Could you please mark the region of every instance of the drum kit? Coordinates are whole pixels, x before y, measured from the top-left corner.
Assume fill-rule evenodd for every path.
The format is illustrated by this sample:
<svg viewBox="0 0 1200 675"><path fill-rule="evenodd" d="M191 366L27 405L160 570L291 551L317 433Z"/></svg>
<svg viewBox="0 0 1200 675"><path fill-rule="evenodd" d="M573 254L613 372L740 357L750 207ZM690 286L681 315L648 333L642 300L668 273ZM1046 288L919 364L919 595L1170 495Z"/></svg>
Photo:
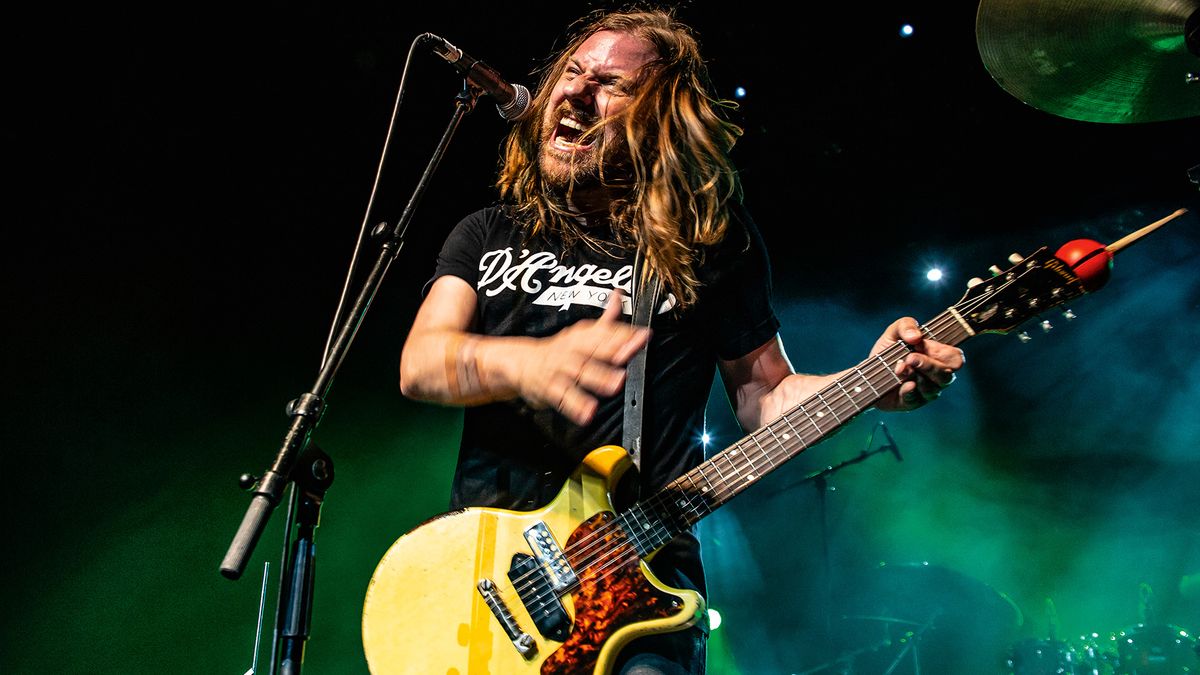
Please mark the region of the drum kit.
<svg viewBox="0 0 1200 675"><path fill-rule="evenodd" d="M1195 637L1177 625L1140 623L1118 632L1102 635L1095 633L1082 636L1074 641L1026 639L1012 646L1007 659L1005 672L1017 675L1176 675L1200 672L1200 648Z"/></svg>
<svg viewBox="0 0 1200 675"><path fill-rule="evenodd" d="M948 568L926 563L884 564L849 582L834 603L845 611L833 623L832 645L842 650L836 658L800 674L883 675L1187 675L1200 673L1200 643L1188 629L1156 620L1145 585L1140 614L1144 621L1113 632L1087 634L1073 640L1059 639L1053 603L1047 600L1049 638L1019 637L1025 616L1011 599L982 582Z"/></svg>

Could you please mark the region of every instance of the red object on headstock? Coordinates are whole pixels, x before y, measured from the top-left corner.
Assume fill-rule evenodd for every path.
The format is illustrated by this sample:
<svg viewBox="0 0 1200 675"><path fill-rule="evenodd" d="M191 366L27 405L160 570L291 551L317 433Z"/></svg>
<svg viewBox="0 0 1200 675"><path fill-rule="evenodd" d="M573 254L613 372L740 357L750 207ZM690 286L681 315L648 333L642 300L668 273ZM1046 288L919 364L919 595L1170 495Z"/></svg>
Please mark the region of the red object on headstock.
<svg viewBox="0 0 1200 675"><path fill-rule="evenodd" d="M1067 264L1076 273L1085 289L1089 292L1095 291L1104 285L1109 278L1112 267L1113 253L1108 250L1104 244L1089 239L1077 239L1066 243L1056 251L1055 256Z"/></svg>

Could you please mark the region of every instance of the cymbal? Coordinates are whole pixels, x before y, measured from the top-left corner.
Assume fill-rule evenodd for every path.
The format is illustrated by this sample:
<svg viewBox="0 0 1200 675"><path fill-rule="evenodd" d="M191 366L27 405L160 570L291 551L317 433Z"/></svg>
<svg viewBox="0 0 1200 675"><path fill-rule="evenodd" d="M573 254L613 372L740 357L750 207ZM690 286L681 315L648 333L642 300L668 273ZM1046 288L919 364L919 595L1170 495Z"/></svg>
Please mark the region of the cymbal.
<svg viewBox="0 0 1200 675"><path fill-rule="evenodd" d="M977 46L986 69L1001 87L1026 104L1058 116L1076 120L1105 123L1134 123L1162 121L1200 116L1200 80L1200 21L1200 0L980 0L976 24Z"/></svg>

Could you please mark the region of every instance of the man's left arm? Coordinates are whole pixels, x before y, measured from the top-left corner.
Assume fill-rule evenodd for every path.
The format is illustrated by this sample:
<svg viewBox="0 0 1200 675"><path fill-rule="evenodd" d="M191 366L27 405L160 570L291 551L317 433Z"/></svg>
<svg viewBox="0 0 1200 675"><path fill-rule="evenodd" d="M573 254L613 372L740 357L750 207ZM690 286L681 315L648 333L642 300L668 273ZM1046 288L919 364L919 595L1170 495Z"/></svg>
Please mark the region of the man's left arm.
<svg viewBox="0 0 1200 675"><path fill-rule="evenodd" d="M739 422L748 432L760 428L835 380L846 372L823 375L799 374L795 372L785 354L781 340L777 336L744 356L718 363L723 382ZM875 354L900 341L909 345L910 352L896 362L894 371L903 383L875 404L878 409L893 411L912 410L937 397L955 378L955 372L965 363L961 349L925 338L914 318L906 317L893 322L877 340L870 354Z"/></svg>

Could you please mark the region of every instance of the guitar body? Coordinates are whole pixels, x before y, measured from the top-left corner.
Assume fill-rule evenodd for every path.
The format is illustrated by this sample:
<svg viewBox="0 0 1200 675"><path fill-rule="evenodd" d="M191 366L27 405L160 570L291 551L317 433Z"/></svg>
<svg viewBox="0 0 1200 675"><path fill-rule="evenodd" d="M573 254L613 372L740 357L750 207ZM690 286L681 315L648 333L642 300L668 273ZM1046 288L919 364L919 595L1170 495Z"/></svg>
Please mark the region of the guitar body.
<svg viewBox="0 0 1200 675"><path fill-rule="evenodd" d="M365 599L362 630L365 655L372 673L412 673L424 675L503 675L509 673L609 673L621 648L641 635L682 630L698 621L706 608L697 592L668 587L657 580L627 541L623 531L612 526L614 518L610 495L630 462L623 448L607 445L590 453L551 503L538 511L520 512L489 508L471 508L434 518L397 540L383 557L372 578ZM520 594L532 575L521 572L510 578L514 557L535 555L525 531L543 524L571 562L578 580L567 590ZM549 638L536 625L527 605L541 609L529 596L541 599L556 594L567 621ZM511 617L511 623L532 647L522 654L498 613L478 587L485 578L494 584L494 596ZM598 559L591 553L601 546L613 554Z"/></svg>

